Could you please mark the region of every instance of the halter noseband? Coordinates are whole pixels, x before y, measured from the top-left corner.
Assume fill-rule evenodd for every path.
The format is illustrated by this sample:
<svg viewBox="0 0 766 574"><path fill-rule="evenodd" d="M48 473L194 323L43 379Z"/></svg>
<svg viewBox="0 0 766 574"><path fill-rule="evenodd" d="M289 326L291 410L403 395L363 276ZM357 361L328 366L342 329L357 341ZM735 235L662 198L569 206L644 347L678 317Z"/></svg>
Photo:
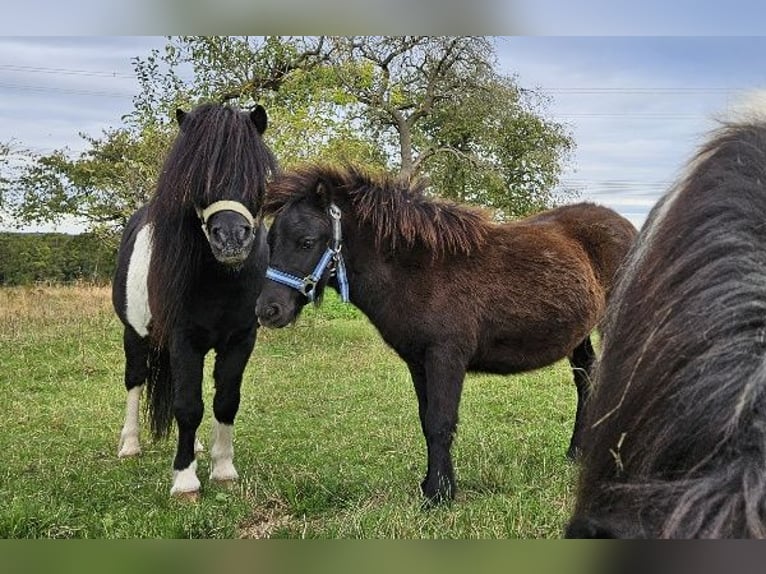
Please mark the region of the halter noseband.
<svg viewBox="0 0 766 574"><path fill-rule="evenodd" d="M340 291L341 299L344 303L349 301L349 288L345 264L342 254L341 211L333 202L329 208L329 214L332 220L332 227L333 233L332 244L328 246L311 273L302 279L296 276L269 266L266 272L266 277L271 280L295 289L308 298L311 303L315 300L315 288L324 273L332 262L331 273L335 274Z"/></svg>
<svg viewBox="0 0 766 574"><path fill-rule="evenodd" d="M209 232L207 228L207 224L210 218L215 214L222 211L232 211L237 213L245 218L254 233L256 229L255 219L248 209L241 203L237 201L225 200L221 200L212 203L204 209L197 208L197 214L201 222L203 232L208 241L210 241Z"/></svg>

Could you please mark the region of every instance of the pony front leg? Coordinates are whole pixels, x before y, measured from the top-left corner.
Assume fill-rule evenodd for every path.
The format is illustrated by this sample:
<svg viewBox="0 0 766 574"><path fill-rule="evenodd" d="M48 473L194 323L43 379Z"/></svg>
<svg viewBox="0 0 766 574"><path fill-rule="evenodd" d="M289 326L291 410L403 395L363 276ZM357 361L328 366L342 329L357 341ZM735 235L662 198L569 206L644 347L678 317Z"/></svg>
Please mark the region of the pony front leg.
<svg viewBox="0 0 766 574"><path fill-rule="evenodd" d="M212 468L211 470L210 479L222 483L226 483L235 481L240 477L233 464L233 424L229 425L221 423L215 419L213 426L213 439L211 453Z"/></svg>
<svg viewBox="0 0 766 574"><path fill-rule="evenodd" d="M237 342L217 351L214 375L216 389L213 406L215 419L213 426L213 433L211 451L211 461L212 465L210 479L222 483L232 482L240 478L233 463L233 427L235 418L239 408L241 386L243 373L254 346L256 337L256 329L253 327Z"/></svg>
<svg viewBox="0 0 766 574"><path fill-rule="evenodd" d="M178 439L176 455L173 464L173 483L170 495L196 499L198 495L201 485L196 473L197 463L195 459L196 433L202 419L204 408L202 397L202 384L204 353L194 350L191 346L176 342L172 345L171 356L171 368L174 375L174 396L173 407L178 430Z"/></svg>
<svg viewBox="0 0 766 574"><path fill-rule="evenodd" d="M465 367L456 362L454 350L438 350L429 353L426 362L426 386L427 404L424 428L428 454L428 467L427 474L421 485L423 494L429 503L439 503L454 499L456 488L452 459L450 451L458 421L458 410L463 381L465 374Z"/></svg>

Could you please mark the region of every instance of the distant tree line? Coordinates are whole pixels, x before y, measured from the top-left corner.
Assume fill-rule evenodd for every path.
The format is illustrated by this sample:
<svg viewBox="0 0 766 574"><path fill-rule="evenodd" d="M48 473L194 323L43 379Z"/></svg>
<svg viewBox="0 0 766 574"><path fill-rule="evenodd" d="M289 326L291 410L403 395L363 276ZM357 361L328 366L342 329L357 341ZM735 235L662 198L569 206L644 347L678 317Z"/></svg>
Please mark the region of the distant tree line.
<svg viewBox="0 0 766 574"><path fill-rule="evenodd" d="M43 282L56 284L81 282L108 283L111 279L115 266L117 245L115 241L96 234L71 235L58 233L7 233L0 233L0 286L25 285Z"/></svg>

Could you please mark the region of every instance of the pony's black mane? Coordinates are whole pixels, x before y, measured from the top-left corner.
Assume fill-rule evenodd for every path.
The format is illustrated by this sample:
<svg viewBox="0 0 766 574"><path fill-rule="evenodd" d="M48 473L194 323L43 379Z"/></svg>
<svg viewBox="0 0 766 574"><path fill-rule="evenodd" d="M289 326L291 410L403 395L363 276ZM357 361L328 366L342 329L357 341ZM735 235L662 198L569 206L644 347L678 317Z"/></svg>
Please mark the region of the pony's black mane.
<svg viewBox="0 0 766 574"><path fill-rule="evenodd" d="M642 231L608 311L604 331L604 351L597 371L595 392L588 410L586 450L575 517L589 516L617 527L629 525L624 535L658 537L766 537L766 123L758 121L724 124L694 158L687 176L655 207Z"/></svg>
<svg viewBox="0 0 766 574"><path fill-rule="evenodd" d="M153 251L148 280L150 296L153 302L152 336L159 344L164 341L203 261L210 258L209 249L201 232L195 209L205 207L219 199L239 200L256 217L260 215L267 178L276 171L276 162L248 114L231 106L208 103L199 106L186 115L178 135L164 163L155 193L149 204L148 219L153 225Z"/></svg>
<svg viewBox="0 0 766 574"><path fill-rule="evenodd" d="M468 254L485 243L487 231L491 223L487 216L478 210L426 196L426 183L421 180L410 182L389 175L373 174L355 165L343 168L327 165L308 165L282 174L270 184L264 209L267 214L275 214L287 205L305 198L316 198L321 189L321 184L330 188L332 193L347 198L360 222L369 224L374 231L377 245L393 250L420 244L437 256L449 253L461 253Z"/></svg>

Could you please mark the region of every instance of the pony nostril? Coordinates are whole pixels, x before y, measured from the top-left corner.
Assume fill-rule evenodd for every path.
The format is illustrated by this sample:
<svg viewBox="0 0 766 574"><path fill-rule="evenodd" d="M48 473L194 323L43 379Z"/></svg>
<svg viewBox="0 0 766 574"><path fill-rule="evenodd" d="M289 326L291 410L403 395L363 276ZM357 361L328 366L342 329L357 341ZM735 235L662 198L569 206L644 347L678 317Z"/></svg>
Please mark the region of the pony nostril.
<svg viewBox="0 0 766 574"><path fill-rule="evenodd" d="M264 312L264 316L268 319L272 319L276 318L280 316L282 312L281 306L275 303L267 306Z"/></svg>
<svg viewBox="0 0 766 574"><path fill-rule="evenodd" d="M245 225L237 227L237 238L240 243L244 242L252 233L252 227Z"/></svg>
<svg viewBox="0 0 766 574"><path fill-rule="evenodd" d="M215 225L210 228L210 235L212 239L219 243L223 242L225 238L225 234L223 231L222 227L218 225Z"/></svg>

